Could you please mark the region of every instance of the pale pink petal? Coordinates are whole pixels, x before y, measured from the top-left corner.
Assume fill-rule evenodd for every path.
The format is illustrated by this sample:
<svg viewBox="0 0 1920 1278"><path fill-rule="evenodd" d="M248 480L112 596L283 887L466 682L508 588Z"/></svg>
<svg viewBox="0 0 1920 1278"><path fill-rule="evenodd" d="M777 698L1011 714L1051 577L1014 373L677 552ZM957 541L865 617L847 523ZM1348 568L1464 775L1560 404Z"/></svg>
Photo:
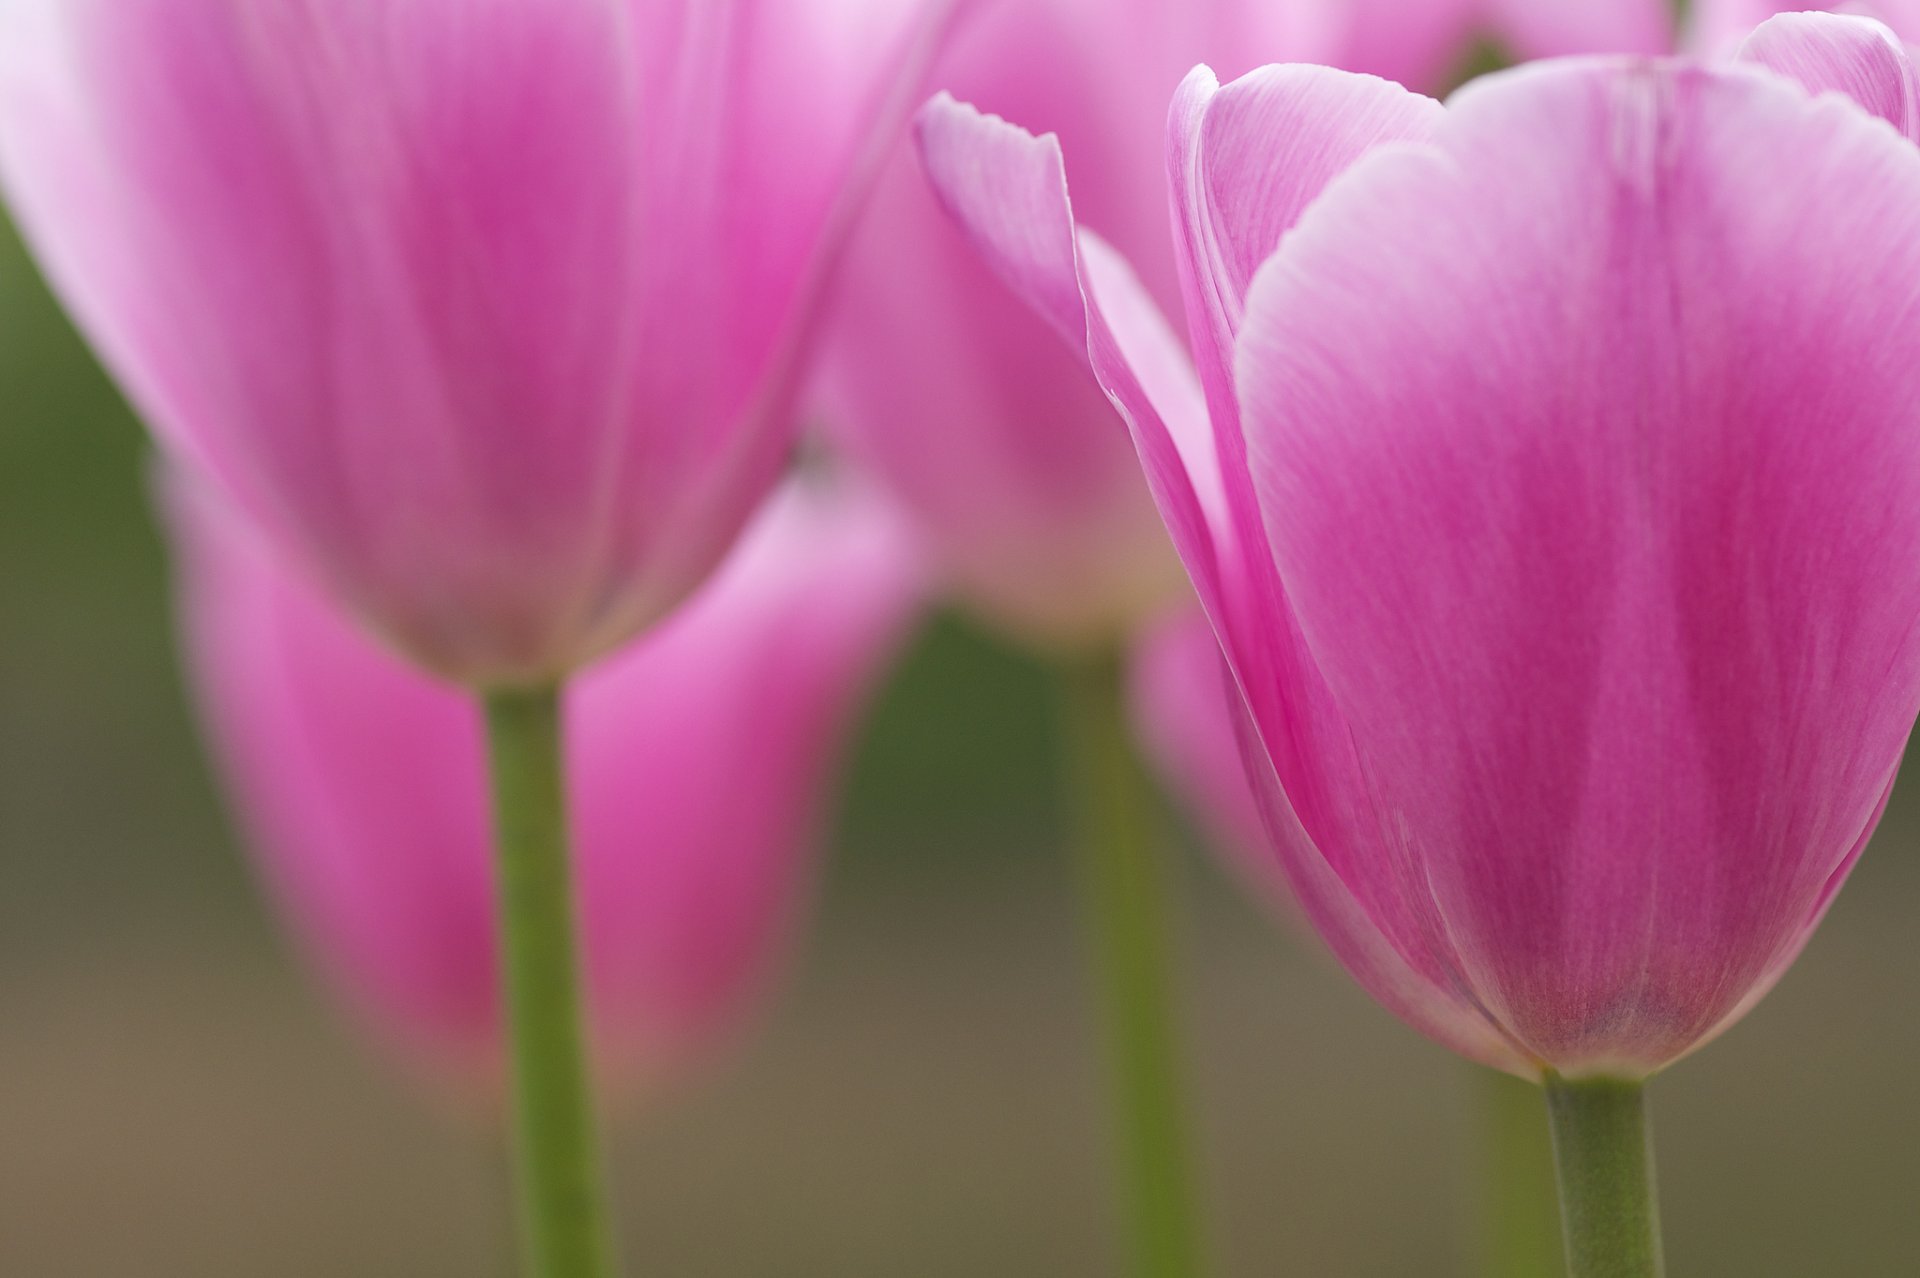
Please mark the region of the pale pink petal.
<svg viewBox="0 0 1920 1278"><path fill-rule="evenodd" d="M1479 1004L1540 1060L1574 1071L1656 1069L1723 1023L1798 939L1871 825L1920 702L1920 435L1912 427L1920 374L1920 155L1846 103L1815 102L1771 77L1655 64L1590 63L1533 69L1485 80L1456 99L1434 149L1381 152L1332 185L1261 274L1250 299L1238 370L1264 524L1304 636L1357 757L1351 773L1330 772L1333 820L1305 822L1331 857L1342 832L1369 855L1346 863L1345 881L1404 948L1388 905L1398 898Z"/></svg>
<svg viewBox="0 0 1920 1278"><path fill-rule="evenodd" d="M1920 142L1920 83L1905 45L1883 24L1864 18L1818 13L1795 13L1772 18L1755 30L1741 47L1740 57L1786 76L1813 92L1839 92L1893 124L1911 141Z"/></svg>

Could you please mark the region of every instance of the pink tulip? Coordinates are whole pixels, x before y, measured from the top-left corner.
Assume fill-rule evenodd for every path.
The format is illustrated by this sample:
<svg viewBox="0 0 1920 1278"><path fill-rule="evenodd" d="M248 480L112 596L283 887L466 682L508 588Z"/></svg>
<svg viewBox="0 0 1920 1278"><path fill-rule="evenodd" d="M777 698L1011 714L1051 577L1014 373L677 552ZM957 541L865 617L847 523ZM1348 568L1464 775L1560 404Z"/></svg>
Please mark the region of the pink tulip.
<svg viewBox="0 0 1920 1278"><path fill-rule="evenodd" d="M1809 937L1878 820L1920 702L1920 361L1920 306L1920 155L1863 112L1756 71L1640 61L1546 63L1470 85L1446 109L1390 86L1312 67L1271 67L1221 89L1203 68L1177 94L1169 149L1198 383L1138 283L1105 242L1075 228L1058 148L947 100L922 117L929 174L995 270L1081 351L1127 416L1171 532L1214 623L1244 700L1246 757L1274 853L1315 927L1363 985L1411 1024L1469 1056L1523 1074L1646 1076L1733 1024L1780 977Z"/></svg>
<svg viewBox="0 0 1920 1278"><path fill-rule="evenodd" d="M1291 917L1296 913L1280 867L1268 852L1259 807L1245 776L1239 739L1239 698L1210 622L1197 609L1179 614L1150 628L1135 645L1130 674L1134 727L1152 764L1203 827L1210 844L1233 874L1257 897Z"/></svg>
<svg viewBox="0 0 1920 1278"><path fill-rule="evenodd" d="M1415 87L1439 87L1444 78L1459 69L1476 38L1490 40L1520 60L1586 52L1659 53L1671 51L1675 36L1670 0L1332 0L1332 7L1342 14L1342 55L1337 65L1390 78Z"/></svg>
<svg viewBox="0 0 1920 1278"><path fill-rule="evenodd" d="M918 575L891 519L873 507L789 491L761 518L717 577L667 624L579 681L569 694L568 743L592 1024L603 1073L625 1093L662 1082L724 1044L774 972L804 900L837 747L911 615ZM428 1068L490 1088L499 1072L501 1005L496 985L494 888L480 726L473 700L384 653L230 518L213 517L204 499L183 511L184 618L208 725L267 884L319 969L393 1041Z"/></svg>
<svg viewBox="0 0 1920 1278"><path fill-rule="evenodd" d="M549 680L620 644L667 613L709 573L773 482L790 446L790 385L824 250L849 219L851 195L907 106L941 6L906 0L105 0L19 0L0 8L0 167L18 215L60 293L170 452L206 475L391 642L440 673L477 684Z"/></svg>

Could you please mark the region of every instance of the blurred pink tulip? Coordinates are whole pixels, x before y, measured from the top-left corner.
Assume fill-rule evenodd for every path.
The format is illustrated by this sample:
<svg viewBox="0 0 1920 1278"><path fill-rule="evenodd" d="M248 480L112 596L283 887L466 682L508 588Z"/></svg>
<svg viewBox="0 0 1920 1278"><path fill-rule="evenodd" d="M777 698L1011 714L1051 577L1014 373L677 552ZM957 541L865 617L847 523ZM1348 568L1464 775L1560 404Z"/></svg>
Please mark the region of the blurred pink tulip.
<svg viewBox="0 0 1920 1278"><path fill-rule="evenodd" d="M1187 590L1127 438L1098 384L980 265L934 200L910 145L902 145L884 176L839 271L821 367L822 412L837 442L886 483L909 508L964 602L1022 637L1049 646L1115 640ZM1108 0L1027 0L984 5L960 32L933 73L934 82L1063 137L1072 151L1079 209L1143 264L1164 302L1176 301L1178 286L1163 213L1165 175L1156 150L1164 128L1164 93L1208 49L1240 51L1252 66L1259 52L1318 60L1335 56L1330 5L1318 0L1128 0L1117 7Z"/></svg>
<svg viewBox="0 0 1920 1278"><path fill-rule="evenodd" d="M478 684L548 680L616 647L667 613L710 572L774 481L790 447L790 383L826 246L851 220L851 196L914 101L945 1L866 0L20 0L0 7L0 167L16 213L57 289L171 453L215 478L246 513L393 643L439 673Z"/></svg>
<svg viewBox="0 0 1920 1278"><path fill-rule="evenodd" d="M1098 384L978 264L936 205L909 147L903 146L884 177L839 274L819 383L821 412L837 441L899 494L919 522L963 601L1008 630L1042 645L1070 646L1115 638L1186 593L1131 451ZM1239 71L1280 58L1345 65L1430 82L1462 59L1476 30L1498 30L1526 54L1590 49L1660 51L1672 43L1666 0L1437 0L1005 0L981 5L936 66L933 81L983 108L1060 136L1071 167L1077 215L1126 253L1164 307L1176 302L1179 286L1164 219L1164 99L1194 62L1211 58Z"/></svg>
<svg viewBox="0 0 1920 1278"><path fill-rule="evenodd" d="M1057 146L945 100L922 116L929 173L995 270L1088 358L1133 427L1153 488L1242 689L1246 759L1270 840L1305 911L1348 968L1383 1003L1444 1044L1515 1073L1643 1077L1725 1030L1773 985L1807 941L1878 820L1920 703L1920 362L1920 307L1920 155L1866 113L1753 70L1612 59L1543 64L1479 81L1443 108L1393 87L1317 68L1270 67L1223 89L1202 68L1173 104L1171 164L1198 380L1172 345L1148 295L1108 245L1075 227Z"/></svg>
<svg viewBox="0 0 1920 1278"><path fill-rule="evenodd" d="M1211 625L1202 612L1182 612L1149 628L1135 644L1129 675L1134 727L1153 766L1200 824L1210 844L1234 875L1257 897L1291 915L1295 913L1280 865L1269 853L1257 801L1247 781L1239 739L1238 695Z"/></svg>
<svg viewBox="0 0 1920 1278"><path fill-rule="evenodd" d="M622 1094L659 1085L724 1043L771 975L810 887L813 850L840 743L913 612L918 574L889 514L797 490L777 497L713 581L664 626L578 681L569 693L567 735L591 1017L602 1074ZM480 725L472 699L386 654L277 561L236 520L213 515L204 496L181 511L184 622L209 729L268 886L319 969L393 1041L424 1066L485 1091L497 1083L501 1009L496 986L494 890Z"/></svg>
<svg viewBox="0 0 1920 1278"><path fill-rule="evenodd" d="M1443 79L1461 65L1475 38L1489 40L1517 59L1530 59L1581 53L1670 53L1676 37L1670 0L1326 0L1343 15L1341 68L1384 76L1417 88L1441 88Z"/></svg>

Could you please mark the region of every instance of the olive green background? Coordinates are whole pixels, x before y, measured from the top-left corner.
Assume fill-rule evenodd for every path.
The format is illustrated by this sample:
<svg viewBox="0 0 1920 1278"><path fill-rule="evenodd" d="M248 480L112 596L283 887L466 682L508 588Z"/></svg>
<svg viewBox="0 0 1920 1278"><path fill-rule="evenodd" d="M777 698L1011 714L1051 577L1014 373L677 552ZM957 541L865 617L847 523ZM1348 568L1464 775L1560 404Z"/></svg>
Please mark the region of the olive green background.
<svg viewBox="0 0 1920 1278"><path fill-rule="evenodd" d="M503 1276L502 1156L485 1124L447 1111L371 1054L304 978L260 904L203 763L175 668L165 557L146 501L146 449L136 423L55 310L12 240L0 239L0 1274L12 1278ZM1048 672L960 623L943 620L916 645L863 733L814 927L763 1027L706 1085L628 1116L618 1139L618 1180L631 1272L675 1277L965 1278L1112 1274L1101 1097L1056 808ZM1235 894L1202 856L1179 848L1183 1019L1222 1274L1376 1278L1472 1274L1477 1077L1374 1007L1343 975ZM1672 1272L1682 1278L1910 1278L1920 1272L1920 954L1912 915L1920 900L1916 795L1909 784L1822 934L1791 976L1743 1027L1654 1085Z"/></svg>

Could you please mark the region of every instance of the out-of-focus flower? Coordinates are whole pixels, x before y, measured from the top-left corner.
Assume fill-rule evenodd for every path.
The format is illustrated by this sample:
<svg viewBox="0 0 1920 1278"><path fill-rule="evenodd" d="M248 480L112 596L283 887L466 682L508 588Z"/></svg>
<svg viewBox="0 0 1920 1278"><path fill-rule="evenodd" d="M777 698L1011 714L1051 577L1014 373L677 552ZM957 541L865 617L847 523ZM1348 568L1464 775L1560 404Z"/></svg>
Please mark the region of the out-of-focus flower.
<svg viewBox="0 0 1920 1278"><path fill-rule="evenodd" d="M915 609L920 573L894 519L869 501L791 490L775 498L713 581L661 628L579 680L568 692L566 733L591 1025L601 1072L620 1095L661 1083L723 1045L776 967L810 887L814 848L841 741ZM384 652L203 494L178 502L184 624L207 725L267 885L318 968L382 1033L436 1074L487 1089L498 1080L502 1013L497 989L495 900L481 727L473 700Z"/></svg>
<svg viewBox="0 0 1920 1278"><path fill-rule="evenodd" d="M840 267L821 366L822 414L836 441L899 495L936 551L956 593L971 607L1024 638L1050 646L1113 641L1187 591L1126 436L1096 380L978 262L931 195L910 144L896 153ZM1140 261L1165 305L1177 302L1177 282L1163 213L1165 176L1156 147L1164 132L1165 94L1195 61L1218 49L1254 64L1264 55L1327 61L1337 54L1335 10L1319 0L1005 0L976 9L931 76L936 84L1060 136L1072 153L1079 211Z"/></svg>
<svg viewBox="0 0 1920 1278"><path fill-rule="evenodd" d="M18 0L0 7L0 167L15 210L57 289L174 458L212 476L246 514L391 642L437 672L472 683L536 682L565 673L659 620L710 572L774 481L789 449L791 386L826 247L851 220L851 199L916 98L945 0L341 0Z"/></svg>
<svg viewBox="0 0 1920 1278"><path fill-rule="evenodd" d="M1239 738L1239 696L1209 620L1196 609L1163 620L1146 631L1134 645L1129 675L1134 728L1155 768L1200 823L1213 849L1256 896L1290 914L1295 913L1279 861L1269 852L1258 806L1245 774Z"/></svg>
<svg viewBox="0 0 1920 1278"><path fill-rule="evenodd" d="M923 115L922 146L935 183L996 270L1087 356L1133 426L1155 492L1243 693L1246 757L1272 846L1308 916L1356 978L1405 1020L1468 1056L1524 1074L1645 1076L1736 1022L1783 973L1812 933L1878 820L1920 703L1920 362L1920 155L1854 106L1750 69L1604 59L1543 64L1479 81L1442 108L1383 85L1316 68L1268 68L1221 90L1203 68L1182 87L1172 112L1174 200L1200 385L1184 370L1146 293L1105 243L1075 228L1057 147L947 101Z"/></svg>
<svg viewBox="0 0 1920 1278"><path fill-rule="evenodd" d="M1667 53L1676 42L1671 0L1325 0L1340 16L1341 55L1335 63L1343 68L1380 75L1420 89L1439 88L1441 79L1458 67L1476 38L1492 41L1515 58L1526 59L1585 53Z"/></svg>

